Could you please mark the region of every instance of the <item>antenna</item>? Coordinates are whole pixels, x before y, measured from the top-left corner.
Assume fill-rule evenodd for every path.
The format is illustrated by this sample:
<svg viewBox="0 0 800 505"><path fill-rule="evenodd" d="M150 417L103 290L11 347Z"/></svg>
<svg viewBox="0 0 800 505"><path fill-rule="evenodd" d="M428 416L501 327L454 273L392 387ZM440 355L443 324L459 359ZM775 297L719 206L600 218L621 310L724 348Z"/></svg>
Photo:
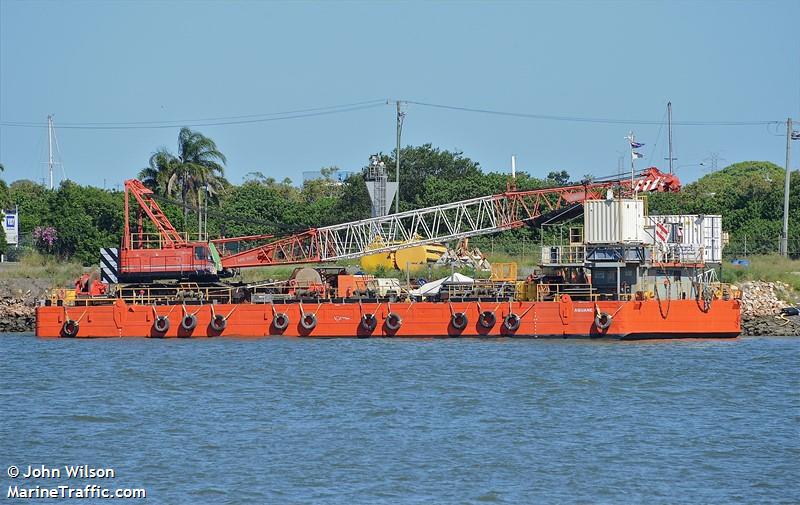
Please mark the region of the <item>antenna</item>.
<svg viewBox="0 0 800 505"><path fill-rule="evenodd" d="M512 155L511 158L511 164L512 178L515 179L516 177L516 155Z"/></svg>

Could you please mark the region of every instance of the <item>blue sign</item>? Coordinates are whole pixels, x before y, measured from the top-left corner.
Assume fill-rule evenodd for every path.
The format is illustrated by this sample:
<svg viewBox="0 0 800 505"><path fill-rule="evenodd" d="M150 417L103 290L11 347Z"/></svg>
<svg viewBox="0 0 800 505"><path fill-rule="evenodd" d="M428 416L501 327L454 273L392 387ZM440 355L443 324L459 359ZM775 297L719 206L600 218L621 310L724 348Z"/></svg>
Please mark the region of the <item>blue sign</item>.
<svg viewBox="0 0 800 505"><path fill-rule="evenodd" d="M5 224L6 228L13 229L16 227L16 215L11 214L13 215L6 215L6 222Z"/></svg>

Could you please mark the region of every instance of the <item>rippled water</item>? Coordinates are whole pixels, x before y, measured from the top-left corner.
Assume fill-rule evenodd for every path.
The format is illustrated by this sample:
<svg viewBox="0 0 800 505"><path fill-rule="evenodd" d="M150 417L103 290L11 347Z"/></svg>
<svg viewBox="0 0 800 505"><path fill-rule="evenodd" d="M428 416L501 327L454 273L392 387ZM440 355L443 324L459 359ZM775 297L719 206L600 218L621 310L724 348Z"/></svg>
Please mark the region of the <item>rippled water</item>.
<svg viewBox="0 0 800 505"><path fill-rule="evenodd" d="M145 487L149 503L426 503L798 503L800 492L800 339L781 338L643 343L515 340L298 340L284 339L236 340L43 340L28 336L0 336L0 457L3 504L11 481L6 475L6 466L85 464L115 468L114 486Z"/></svg>

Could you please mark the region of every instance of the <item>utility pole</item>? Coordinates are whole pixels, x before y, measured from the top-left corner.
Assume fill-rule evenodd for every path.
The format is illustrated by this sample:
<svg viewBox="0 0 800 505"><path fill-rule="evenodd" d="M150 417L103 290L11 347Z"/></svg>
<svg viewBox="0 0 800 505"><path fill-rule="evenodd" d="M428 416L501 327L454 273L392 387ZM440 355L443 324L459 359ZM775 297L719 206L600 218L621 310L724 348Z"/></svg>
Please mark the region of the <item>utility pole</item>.
<svg viewBox="0 0 800 505"><path fill-rule="evenodd" d="M788 117L787 122L786 151L785 178L784 189L784 202L783 227L780 245L780 254L785 257L788 256L788 225L789 203L790 179L791 174L790 167L790 151L792 136L792 119Z"/></svg>
<svg viewBox="0 0 800 505"><path fill-rule="evenodd" d="M401 138L403 119L405 115L401 110L401 101L397 100L396 103L396 172L396 184L397 184L395 196L395 213L399 213L399 204L400 186L399 182L400 162Z"/></svg>
<svg viewBox="0 0 800 505"><path fill-rule="evenodd" d="M48 162L49 184L49 189L52 190L54 189L53 173L53 167L54 163L53 158L53 147L52 143L53 137L53 119L52 115L48 115Z"/></svg>
<svg viewBox="0 0 800 505"><path fill-rule="evenodd" d="M676 158L673 157L673 147L672 124L672 107L671 101L667 103L668 117L668 127L669 149L669 173L673 175L673 162Z"/></svg>

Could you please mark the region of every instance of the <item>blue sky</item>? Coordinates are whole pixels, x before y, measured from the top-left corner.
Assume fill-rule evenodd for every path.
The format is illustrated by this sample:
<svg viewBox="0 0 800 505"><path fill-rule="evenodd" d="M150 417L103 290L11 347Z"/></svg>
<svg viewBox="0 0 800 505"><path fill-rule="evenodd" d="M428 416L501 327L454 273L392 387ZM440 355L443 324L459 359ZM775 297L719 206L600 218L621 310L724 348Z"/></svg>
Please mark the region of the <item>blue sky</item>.
<svg viewBox="0 0 800 505"><path fill-rule="evenodd" d="M54 114L64 170L69 178L84 184L113 186L136 174L157 147L175 148L178 128L99 130L58 128L69 123L163 121L258 114L391 98L495 110L579 117L663 120L667 100L673 101L675 121L747 121L800 119L800 2L329 2L61 2L0 0L0 122L44 122L48 113ZM619 155L624 152L628 125L535 120L460 112L408 105L403 144L431 143L446 149L460 149L488 170L508 171L512 152L518 156L518 166L538 177L563 168L575 176L615 174ZM394 106L387 105L350 112L301 119L196 128L214 139L228 158L227 177L237 183L251 170L301 181L303 172L335 164L343 170L359 170L372 152L392 150L394 143ZM725 163L754 159L784 163L785 126L690 126L678 125L674 134L678 173L686 182L708 173L698 163L716 151ZM40 179L45 175L46 129L0 126L0 160L6 167L5 179ZM633 127L649 165L666 166L666 129L652 124Z"/></svg>

